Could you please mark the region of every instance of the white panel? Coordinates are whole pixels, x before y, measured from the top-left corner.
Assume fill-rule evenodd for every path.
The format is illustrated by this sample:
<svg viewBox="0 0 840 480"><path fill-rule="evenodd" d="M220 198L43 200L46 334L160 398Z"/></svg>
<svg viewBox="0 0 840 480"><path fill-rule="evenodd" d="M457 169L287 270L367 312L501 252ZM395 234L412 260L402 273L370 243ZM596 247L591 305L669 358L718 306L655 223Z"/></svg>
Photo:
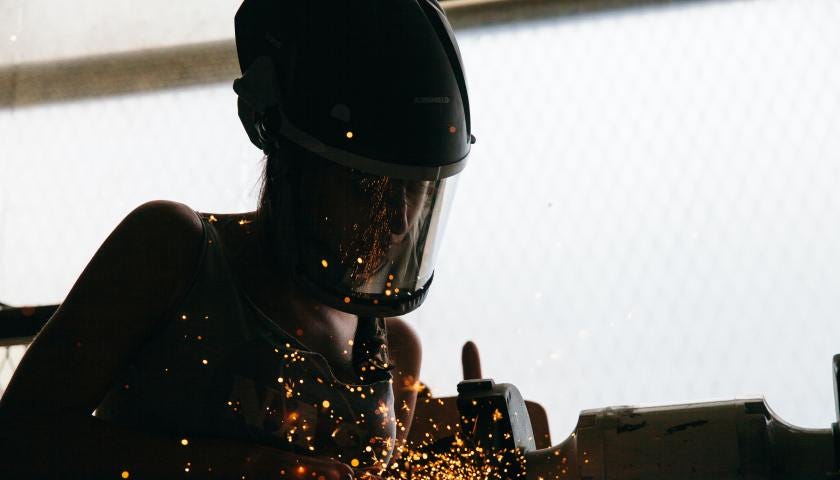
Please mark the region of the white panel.
<svg viewBox="0 0 840 480"><path fill-rule="evenodd" d="M154 199L168 199L183 202L198 210L226 212L246 210L255 204L262 153L249 142L236 114L235 95L229 84L201 87L105 99L46 105L0 113L4 135L13 140L4 171L15 173L1 178L4 229L0 262L0 301L12 304L56 302L61 300L102 241L127 213L143 202Z"/></svg>
<svg viewBox="0 0 840 480"><path fill-rule="evenodd" d="M12 61L16 63L60 59L234 38L234 14L241 2L236 0L116 0L112 1L92 0L76 0L65 2L50 0L4 0L0 5L0 12L4 13L0 25L3 30L0 36L0 51L6 51L6 45L12 48L13 58L0 57L0 65Z"/></svg>
<svg viewBox="0 0 840 480"><path fill-rule="evenodd" d="M524 395L546 405L556 441L571 431L581 409L618 404L653 403L765 394L772 408L794 424L826 428L834 419L830 361L840 349L840 132L839 2L793 0L710 3L583 17L490 30L460 39L471 91L476 142L473 156L460 181L430 300L412 319L426 344L423 378L438 392L454 394L462 342L473 338L483 353L484 375L519 385Z"/></svg>

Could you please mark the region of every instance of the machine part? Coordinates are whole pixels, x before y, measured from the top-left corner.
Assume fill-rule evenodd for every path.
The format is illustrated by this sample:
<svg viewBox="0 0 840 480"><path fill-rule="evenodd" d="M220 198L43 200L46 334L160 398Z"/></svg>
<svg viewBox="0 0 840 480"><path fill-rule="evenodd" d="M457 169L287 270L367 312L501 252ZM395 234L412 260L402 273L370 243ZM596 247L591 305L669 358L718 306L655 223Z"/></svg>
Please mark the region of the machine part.
<svg viewBox="0 0 840 480"><path fill-rule="evenodd" d="M496 384L490 379L462 381L458 386L463 437L481 448L502 451L514 450L524 453L524 466L528 480L578 479L583 480L652 480L819 479L840 477L837 460L840 429L837 422L829 429L802 429L780 420L761 398L652 407L619 406L583 411L571 436L556 446L540 450L534 450L530 423L524 403L516 388L508 384ZM836 396L840 399L840 354L833 359Z"/></svg>
<svg viewBox="0 0 840 480"><path fill-rule="evenodd" d="M464 439L475 446L488 449L507 450L518 449L523 452L535 451L535 443L531 423L524 399L516 387L508 383L497 384L491 379L462 380L458 385L458 407L461 417L461 431Z"/></svg>
<svg viewBox="0 0 840 480"><path fill-rule="evenodd" d="M644 408L628 407L612 407L582 412L575 430L567 440L549 449L525 453L529 479L561 478L594 480L655 479L810 479L825 478L834 472L834 447L831 429L801 429L788 424L775 417L762 398Z"/></svg>

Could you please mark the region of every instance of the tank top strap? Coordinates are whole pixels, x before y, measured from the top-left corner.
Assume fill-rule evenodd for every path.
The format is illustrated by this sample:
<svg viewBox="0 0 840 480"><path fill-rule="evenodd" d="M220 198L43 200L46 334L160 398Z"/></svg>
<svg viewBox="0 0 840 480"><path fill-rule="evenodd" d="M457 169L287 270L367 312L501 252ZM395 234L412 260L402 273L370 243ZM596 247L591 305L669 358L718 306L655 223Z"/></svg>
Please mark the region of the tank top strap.
<svg viewBox="0 0 840 480"><path fill-rule="evenodd" d="M192 288L182 301L182 309L191 311L194 316L197 312L200 319L211 320L211 315L215 315L215 319L206 323L208 327L212 327L229 340L250 341L257 333L248 320L249 316L241 291L234 280L233 273L226 257L220 235L213 224L217 222L214 216L195 212L202 224L205 238L204 254Z"/></svg>
<svg viewBox="0 0 840 480"><path fill-rule="evenodd" d="M256 305L241 287L225 252L225 248L215 224L217 221L213 215L199 215L208 238L208 246L212 247L210 255L216 270L223 274L218 277L227 279L231 290L235 292L242 308L251 311L253 315L240 316L240 318L252 318L256 321L260 330L265 330L273 336L275 340L279 340L283 344L287 343L298 350L311 351L307 347L275 322ZM249 327L247 338L254 334L253 330L254 324Z"/></svg>

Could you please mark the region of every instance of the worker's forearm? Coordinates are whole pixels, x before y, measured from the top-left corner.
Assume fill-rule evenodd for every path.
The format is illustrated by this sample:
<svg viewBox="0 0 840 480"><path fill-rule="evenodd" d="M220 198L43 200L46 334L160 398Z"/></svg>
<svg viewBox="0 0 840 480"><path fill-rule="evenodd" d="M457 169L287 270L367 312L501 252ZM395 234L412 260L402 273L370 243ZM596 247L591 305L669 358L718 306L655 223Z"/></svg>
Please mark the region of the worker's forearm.
<svg viewBox="0 0 840 480"><path fill-rule="evenodd" d="M322 461L244 442L194 437L181 438L129 430L91 416L55 419L51 422L14 420L5 422L0 429L0 457L4 471L16 478L70 478L83 477L87 479L152 478L241 478L244 473L249 478L277 478L284 469L289 477L318 471L329 480L340 480L345 473L333 471L335 466Z"/></svg>

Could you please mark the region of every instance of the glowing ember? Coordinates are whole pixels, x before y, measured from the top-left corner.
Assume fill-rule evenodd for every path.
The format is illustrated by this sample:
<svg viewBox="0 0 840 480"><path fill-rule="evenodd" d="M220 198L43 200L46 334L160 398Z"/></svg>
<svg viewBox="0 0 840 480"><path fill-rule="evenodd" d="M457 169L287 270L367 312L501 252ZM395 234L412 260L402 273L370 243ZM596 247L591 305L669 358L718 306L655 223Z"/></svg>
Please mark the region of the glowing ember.
<svg viewBox="0 0 840 480"><path fill-rule="evenodd" d="M504 417L500 410L498 408L493 411L492 415L492 419L494 422L498 422L500 420L504 418Z"/></svg>

